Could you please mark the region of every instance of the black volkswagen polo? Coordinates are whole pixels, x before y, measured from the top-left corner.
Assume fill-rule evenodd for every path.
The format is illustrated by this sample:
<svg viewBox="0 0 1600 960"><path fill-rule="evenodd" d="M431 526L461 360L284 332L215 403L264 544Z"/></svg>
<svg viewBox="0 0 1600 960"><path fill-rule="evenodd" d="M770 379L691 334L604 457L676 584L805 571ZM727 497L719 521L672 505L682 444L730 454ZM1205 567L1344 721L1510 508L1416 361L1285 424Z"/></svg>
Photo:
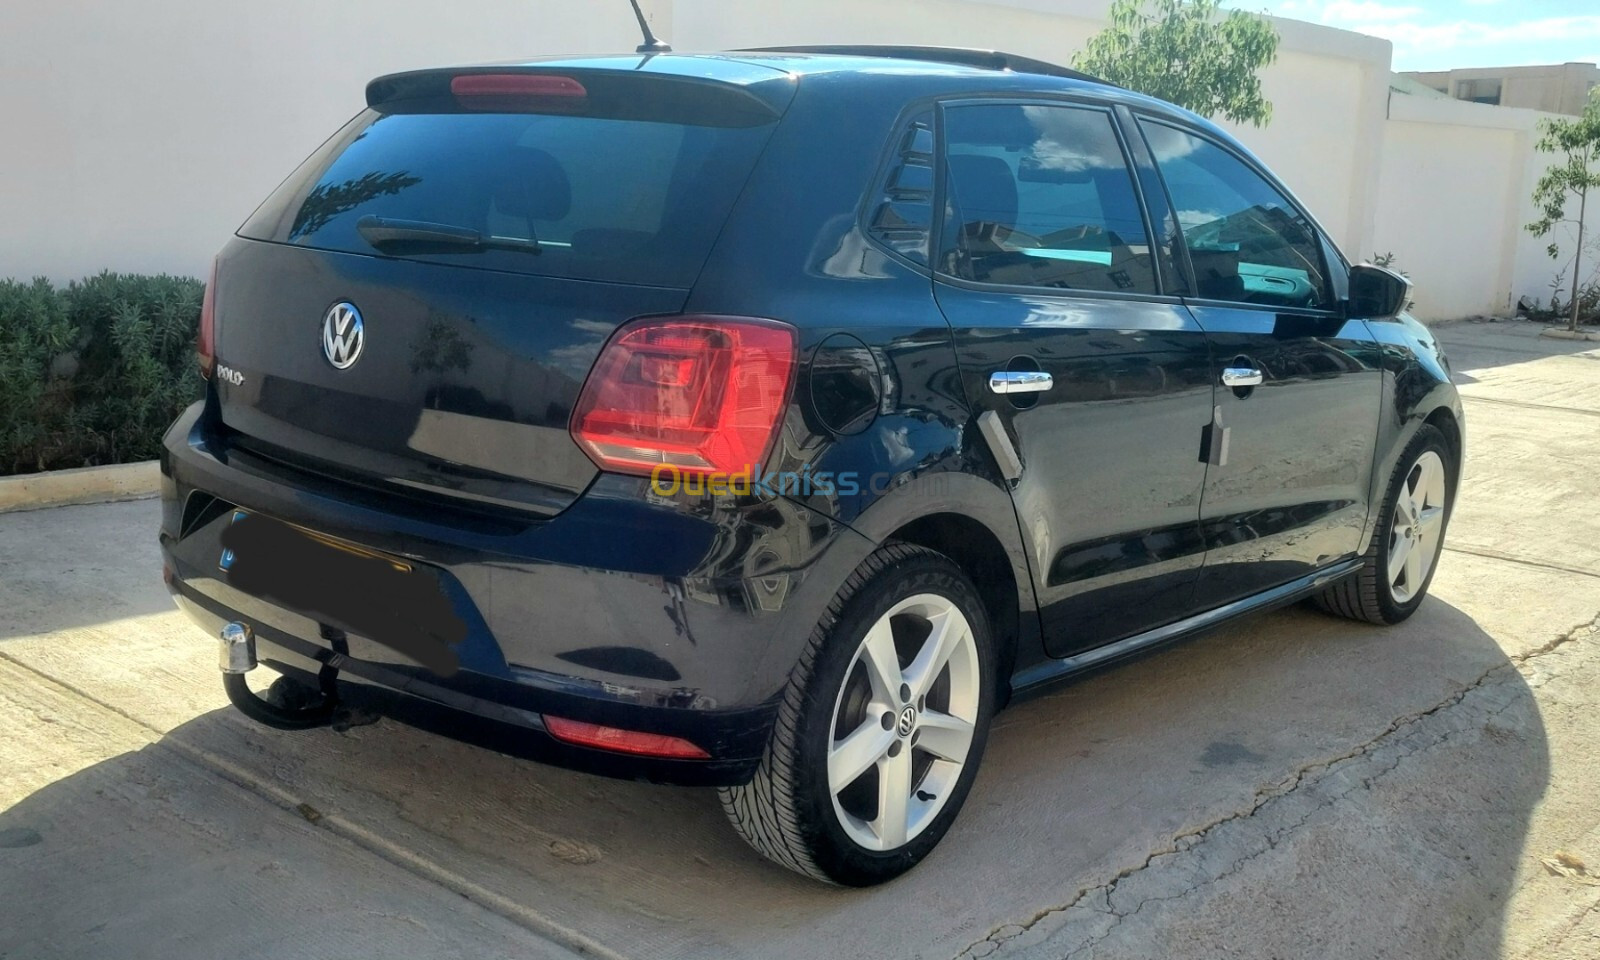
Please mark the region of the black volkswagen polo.
<svg viewBox="0 0 1600 960"><path fill-rule="evenodd" d="M562 60L405 73L371 82L366 105L252 215L215 260L199 349L209 388L164 440L164 578L183 609L220 641L225 686L238 708L274 727L315 727L365 710L546 761L618 776L715 786L735 829L768 858L818 879L858 885L888 880L922 860L948 829L972 784L995 710L1056 681L1269 606L1310 598L1332 613L1390 625L1413 613L1426 595L1461 469L1462 412L1437 341L1404 313L1408 285L1394 273L1348 262L1286 188L1228 134L1186 111L1050 65L1001 54L906 48L827 48ZM277 680L247 684L259 664Z"/></svg>

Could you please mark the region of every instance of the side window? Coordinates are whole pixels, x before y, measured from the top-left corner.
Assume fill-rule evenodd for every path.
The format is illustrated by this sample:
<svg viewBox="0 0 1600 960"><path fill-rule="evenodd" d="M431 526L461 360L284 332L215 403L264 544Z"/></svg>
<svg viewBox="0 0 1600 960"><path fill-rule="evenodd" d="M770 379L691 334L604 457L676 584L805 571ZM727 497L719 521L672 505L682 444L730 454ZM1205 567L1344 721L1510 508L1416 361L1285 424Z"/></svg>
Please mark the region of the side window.
<svg viewBox="0 0 1600 960"><path fill-rule="evenodd" d="M896 148L880 187L880 192L870 220L869 231L875 239L918 264L927 265L933 215L934 151L933 115L927 111L911 119L897 134Z"/></svg>
<svg viewBox="0 0 1600 960"><path fill-rule="evenodd" d="M1320 237L1304 216L1277 190L1237 157L1212 142L1162 123L1140 119L1140 124L1170 195L1194 271L1196 297L1273 306L1325 308L1331 304Z"/></svg>
<svg viewBox="0 0 1600 960"><path fill-rule="evenodd" d="M955 277L989 283L1073 290L1156 293L1155 272L1143 218L1123 152L1108 113L1096 109L1047 105L957 105L944 110L947 200L938 269Z"/></svg>

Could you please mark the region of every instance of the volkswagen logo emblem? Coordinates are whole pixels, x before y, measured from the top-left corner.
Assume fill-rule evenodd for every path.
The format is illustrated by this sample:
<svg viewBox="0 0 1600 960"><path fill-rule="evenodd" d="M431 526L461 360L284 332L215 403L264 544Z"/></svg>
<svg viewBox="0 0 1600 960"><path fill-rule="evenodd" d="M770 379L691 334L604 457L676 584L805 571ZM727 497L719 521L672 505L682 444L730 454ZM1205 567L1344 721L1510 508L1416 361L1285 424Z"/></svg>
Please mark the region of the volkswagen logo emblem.
<svg viewBox="0 0 1600 960"><path fill-rule="evenodd" d="M336 369L347 369L359 359L364 346L364 328L363 319L358 309L350 302L342 301L330 306L324 317L322 327L322 339L324 355Z"/></svg>
<svg viewBox="0 0 1600 960"><path fill-rule="evenodd" d="M897 722L897 733L902 738L910 736L915 727L916 719L916 711L914 707L907 705L900 713Z"/></svg>

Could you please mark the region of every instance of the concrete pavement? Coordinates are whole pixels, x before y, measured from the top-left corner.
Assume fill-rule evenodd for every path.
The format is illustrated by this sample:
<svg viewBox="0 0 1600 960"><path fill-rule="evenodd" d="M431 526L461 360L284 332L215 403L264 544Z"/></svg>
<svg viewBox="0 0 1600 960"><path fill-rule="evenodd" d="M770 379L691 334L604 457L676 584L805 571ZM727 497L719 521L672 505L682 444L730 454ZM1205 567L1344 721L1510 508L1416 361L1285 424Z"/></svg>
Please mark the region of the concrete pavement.
<svg viewBox="0 0 1600 960"><path fill-rule="evenodd" d="M1600 888L1549 871L1539 860L1564 851L1600 875L1600 620L1600 516L1592 506L1600 462L1600 348L1539 337L1531 324L1463 324L1441 329L1467 398L1469 465L1431 600L1404 627L1381 631L1297 608L1266 615L1056 692L1001 715L968 807L939 851L911 875L875 891L827 890L767 865L732 836L709 792L606 781L509 759L390 723L289 735L256 727L224 706L211 641L173 612L157 577L154 503L122 503L0 516L0 866L0 957L457 956L750 957L1594 957L1600 954Z"/></svg>

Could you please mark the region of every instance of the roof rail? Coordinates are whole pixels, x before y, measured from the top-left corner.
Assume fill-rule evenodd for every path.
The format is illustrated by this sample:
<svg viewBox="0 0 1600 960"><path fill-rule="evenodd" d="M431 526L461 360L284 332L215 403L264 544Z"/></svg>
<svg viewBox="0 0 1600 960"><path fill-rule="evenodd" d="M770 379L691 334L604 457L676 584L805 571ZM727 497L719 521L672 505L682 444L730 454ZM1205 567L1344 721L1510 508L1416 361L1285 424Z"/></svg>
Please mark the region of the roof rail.
<svg viewBox="0 0 1600 960"><path fill-rule="evenodd" d="M849 44L835 45L812 45L747 48L733 52L806 53L918 60L987 69L1053 76L1113 86L1108 81L1062 66L1023 56L992 50L933 46Z"/></svg>

